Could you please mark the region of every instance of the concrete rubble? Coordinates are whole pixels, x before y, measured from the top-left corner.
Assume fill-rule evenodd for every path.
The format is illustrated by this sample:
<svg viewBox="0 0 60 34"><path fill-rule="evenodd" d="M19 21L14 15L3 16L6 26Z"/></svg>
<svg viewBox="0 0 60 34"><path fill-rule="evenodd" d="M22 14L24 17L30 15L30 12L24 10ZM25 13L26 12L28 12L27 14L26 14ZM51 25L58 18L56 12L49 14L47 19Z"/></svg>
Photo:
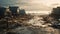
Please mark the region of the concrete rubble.
<svg viewBox="0 0 60 34"><path fill-rule="evenodd" d="M0 34L60 34L60 29L55 29L57 28L60 27L60 23L59 23L60 22L59 19L53 17L55 15L51 16L52 14L49 15L31 15L31 14L24 14L24 15L20 15L18 14L19 16L17 16L17 15L15 16L15 12L14 15L10 15L10 14L6 15L0 19ZM55 26L56 28L54 28ZM57 26L58 26L58 27Z"/></svg>

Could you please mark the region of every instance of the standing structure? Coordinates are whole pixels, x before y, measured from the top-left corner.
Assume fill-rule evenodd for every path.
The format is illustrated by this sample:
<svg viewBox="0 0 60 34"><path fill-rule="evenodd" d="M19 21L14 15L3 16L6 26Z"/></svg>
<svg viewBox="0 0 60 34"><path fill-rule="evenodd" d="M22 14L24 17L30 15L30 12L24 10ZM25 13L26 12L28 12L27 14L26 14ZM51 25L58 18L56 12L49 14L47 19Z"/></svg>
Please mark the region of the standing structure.
<svg viewBox="0 0 60 34"><path fill-rule="evenodd" d="M6 10L6 8L2 7L0 7L0 17L3 17Z"/></svg>
<svg viewBox="0 0 60 34"><path fill-rule="evenodd" d="M53 8L53 10L51 14L49 15L51 16L55 18L55 19L59 19L60 17L60 7L56 7L58 8Z"/></svg>
<svg viewBox="0 0 60 34"><path fill-rule="evenodd" d="M16 16L17 15L17 11L18 7L16 6L10 6L9 8L13 16Z"/></svg>
<svg viewBox="0 0 60 34"><path fill-rule="evenodd" d="M19 15L25 15L26 14L24 9L20 9L19 11Z"/></svg>

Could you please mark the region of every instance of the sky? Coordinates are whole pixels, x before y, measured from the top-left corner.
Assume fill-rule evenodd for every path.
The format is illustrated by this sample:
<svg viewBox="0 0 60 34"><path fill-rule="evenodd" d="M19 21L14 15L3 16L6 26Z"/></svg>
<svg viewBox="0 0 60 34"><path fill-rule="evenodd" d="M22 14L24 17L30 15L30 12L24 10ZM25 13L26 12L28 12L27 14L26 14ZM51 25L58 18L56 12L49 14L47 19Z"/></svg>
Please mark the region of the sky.
<svg viewBox="0 0 60 34"><path fill-rule="evenodd" d="M60 0L22 0L23 3L27 3L28 4L23 4L24 8L29 8L29 6L31 10L35 9L36 10L41 10L39 9L44 10L52 10L50 9L58 6L60 6ZM21 5L21 7L22 7L22 6Z"/></svg>
<svg viewBox="0 0 60 34"><path fill-rule="evenodd" d="M7 5L17 5L21 8L25 9L26 10L52 10L50 9L58 6L60 6L60 0L0 0L0 5L6 6Z"/></svg>
<svg viewBox="0 0 60 34"><path fill-rule="evenodd" d="M49 6L49 5L57 3L60 4L60 0L32 0L34 1L30 0L33 1L30 3L41 3L45 4Z"/></svg>

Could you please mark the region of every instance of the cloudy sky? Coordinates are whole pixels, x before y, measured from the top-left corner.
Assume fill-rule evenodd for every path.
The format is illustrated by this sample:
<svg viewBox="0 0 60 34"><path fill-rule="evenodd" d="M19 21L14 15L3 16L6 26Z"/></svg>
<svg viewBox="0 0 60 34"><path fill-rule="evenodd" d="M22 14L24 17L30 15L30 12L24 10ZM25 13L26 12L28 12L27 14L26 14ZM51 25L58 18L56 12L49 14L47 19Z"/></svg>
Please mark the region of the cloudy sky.
<svg viewBox="0 0 60 34"><path fill-rule="evenodd" d="M21 0L21 2L22 6L20 6L25 8L25 9L29 8L29 10L50 10L54 7L60 6L60 0Z"/></svg>
<svg viewBox="0 0 60 34"><path fill-rule="evenodd" d="M17 5L21 7L19 8L22 8L26 10L51 10L51 8L58 6L60 6L60 0L0 0L0 5L6 6L7 5Z"/></svg>

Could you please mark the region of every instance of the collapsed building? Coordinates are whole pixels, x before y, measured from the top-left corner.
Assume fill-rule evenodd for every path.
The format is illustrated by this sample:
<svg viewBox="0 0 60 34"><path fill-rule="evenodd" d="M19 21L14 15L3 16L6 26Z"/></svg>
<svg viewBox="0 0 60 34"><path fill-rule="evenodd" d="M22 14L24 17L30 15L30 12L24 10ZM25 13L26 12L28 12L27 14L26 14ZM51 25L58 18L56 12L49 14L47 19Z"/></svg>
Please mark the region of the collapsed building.
<svg viewBox="0 0 60 34"><path fill-rule="evenodd" d="M60 17L60 7L56 7L58 8L53 8L52 13L50 15L56 19L59 19Z"/></svg>
<svg viewBox="0 0 60 34"><path fill-rule="evenodd" d="M4 26L0 26L0 27L5 27L5 24L6 24L6 28L8 28L9 26L11 26L11 28L15 26L15 24L18 24L21 25L21 23L23 23L24 21L29 20L32 17L29 15L26 14L24 9L18 9L20 7L14 6L12 7L11 6L7 8L2 7L0 10L1 13L0 15L1 17L0 17L1 19L0 19L0 24L2 24L2 21L4 24L3 24ZM5 16L2 18L2 16ZM14 26L12 26L12 25L14 25ZM18 10L20 10L18 11ZM14 16L12 17L12 16ZM11 24L13 24L11 25ZM4 10L3 10L4 9ZM3 11L3 12L2 12ZM21 16L20 15L21 15ZM5 23L6 22L6 23Z"/></svg>
<svg viewBox="0 0 60 34"><path fill-rule="evenodd" d="M22 15L22 12L24 12L25 15L25 10L18 9L19 7L16 6L13 6L13 7L10 6L11 7L5 8L5 7L0 7L0 17L1 19L0 19L0 24L2 24L2 26L0 25L0 28L7 28L12 25L11 24L13 24L14 23L15 26L15 23L17 23L16 21L19 21L20 20L20 17L18 18L19 15ZM17 10L19 10L19 12ZM15 17L17 17L15 18ZM20 12L21 12L21 13ZM13 17L12 17L13 16ZM16 19L17 18L17 19ZM20 22L19 22L20 23ZM20 25L20 24L19 25ZM6 27L5 27L6 26Z"/></svg>
<svg viewBox="0 0 60 34"><path fill-rule="evenodd" d="M9 6L8 8L0 7L0 17L5 16L7 13L7 15L12 16L23 15L25 15L26 14L24 9L19 9L19 7L17 6ZM19 10L19 11L18 12L18 10ZM9 14L10 14L11 15L9 15Z"/></svg>
<svg viewBox="0 0 60 34"><path fill-rule="evenodd" d="M50 17L51 20L50 22L51 22L53 27L60 28L60 7L56 7L58 8L53 8L52 12L49 16L53 18L53 21Z"/></svg>

